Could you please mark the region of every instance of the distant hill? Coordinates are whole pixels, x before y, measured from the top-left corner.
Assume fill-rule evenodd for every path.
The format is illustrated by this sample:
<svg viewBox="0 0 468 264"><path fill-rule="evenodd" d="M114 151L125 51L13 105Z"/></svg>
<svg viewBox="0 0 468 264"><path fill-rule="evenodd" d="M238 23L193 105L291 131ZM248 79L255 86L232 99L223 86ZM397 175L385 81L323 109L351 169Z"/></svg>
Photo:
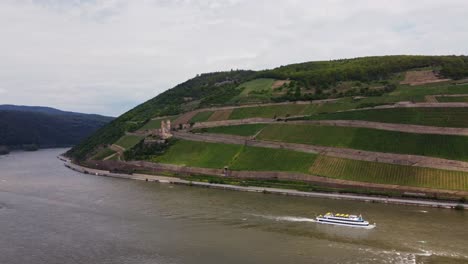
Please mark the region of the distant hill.
<svg viewBox="0 0 468 264"><path fill-rule="evenodd" d="M0 105L0 146L6 146L10 149L29 148L63 147L75 145L98 129L115 118L104 116L92 114L86 114L63 111L54 108L37 106Z"/></svg>
<svg viewBox="0 0 468 264"><path fill-rule="evenodd" d="M444 78L459 79L468 77L468 56L426 56L396 55L392 56L365 57L327 61L314 61L283 66L273 69L260 71L244 70L233 70L226 72L216 72L201 74L178 85L139 105L133 109L125 113L95 133L70 151L69 155L78 159L84 159L92 154L99 146L112 144L127 132L135 131L147 123L149 119L160 116L176 115L196 109L216 106L271 103L272 102L305 101L334 98L344 98L354 96L364 96L379 97L392 91L398 86L407 70L430 70ZM275 81L270 87L262 87L268 80Z"/></svg>
<svg viewBox="0 0 468 264"><path fill-rule="evenodd" d="M262 71L236 70L201 74L174 87L125 113L71 149L67 154L71 158L89 167L118 172L159 173L183 178L187 180L250 186L284 188L305 191L339 191L376 194L388 196L403 196L415 194L419 197L468 200L468 56L380 56L293 64ZM168 139L160 130L162 120L171 120L172 137Z"/></svg>

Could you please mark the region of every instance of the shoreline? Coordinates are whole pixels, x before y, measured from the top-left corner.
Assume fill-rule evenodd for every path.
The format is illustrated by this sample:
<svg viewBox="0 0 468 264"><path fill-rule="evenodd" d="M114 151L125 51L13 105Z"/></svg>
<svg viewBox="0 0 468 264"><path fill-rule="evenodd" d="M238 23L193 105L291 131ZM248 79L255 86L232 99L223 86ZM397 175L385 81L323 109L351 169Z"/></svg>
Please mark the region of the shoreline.
<svg viewBox="0 0 468 264"><path fill-rule="evenodd" d="M57 158L64 162L64 166L72 170L85 174L126 179L135 180L192 186L226 190L271 194L293 196L316 198L324 198L342 200L351 200L364 202L379 203L420 206L427 207L451 209L461 206L463 209L468 210L468 204L455 202L443 201L424 200L397 198L372 196L348 194L343 194L320 192L307 192L290 189L283 189L267 187L243 186L224 184L209 183L184 180L176 177L150 175L146 174L128 174L114 173L107 171L94 169L85 167L72 163L69 159L59 155Z"/></svg>

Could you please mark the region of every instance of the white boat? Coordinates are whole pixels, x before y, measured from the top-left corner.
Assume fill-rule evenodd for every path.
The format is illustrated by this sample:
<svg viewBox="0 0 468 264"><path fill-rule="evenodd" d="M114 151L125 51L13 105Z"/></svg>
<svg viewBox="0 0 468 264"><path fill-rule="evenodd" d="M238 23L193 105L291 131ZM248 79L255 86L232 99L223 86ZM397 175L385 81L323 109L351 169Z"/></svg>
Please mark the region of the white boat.
<svg viewBox="0 0 468 264"><path fill-rule="evenodd" d="M334 214L329 212L324 215L320 215L316 217L316 222L326 224L327 224L356 227L372 228L376 225L370 225L369 222L364 220L361 215L357 216L358 215L340 214Z"/></svg>

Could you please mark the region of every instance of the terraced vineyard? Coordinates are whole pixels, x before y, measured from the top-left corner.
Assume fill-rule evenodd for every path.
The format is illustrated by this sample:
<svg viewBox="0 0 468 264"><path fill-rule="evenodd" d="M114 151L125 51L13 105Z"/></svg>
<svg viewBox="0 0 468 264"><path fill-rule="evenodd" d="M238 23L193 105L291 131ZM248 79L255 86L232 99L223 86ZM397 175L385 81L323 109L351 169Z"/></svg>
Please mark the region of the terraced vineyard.
<svg viewBox="0 0 468 264"><path fill-rule="evenodd" d="M458 96L454 97L437 97L437 101L442 102L468 102L468 96Z"/></svg>
<svg viewBox="0 0 468 264"><path fill-rule="evenodd" d="M238 145L209 143L191 141L179 140L164 153L164 155L157 157L152 160L154 162L166 163L187 166L210 168L216 168L220 169L229 164L232 159L240 150L242 146Z"/></svg>
<svg viewBox="0 0 468 264"><path fill-rule="evenodd" d="M307 173L308 169L313 163L316 155L287 150L263 148L228 144L210 143L199 142L183 140L179 140L163 155L155 158L151 161L157 162L188 166L207 168L216 168L221 169L227 166L234 170L269 171L286 171Z"/></svg>
<svg viewBox="0 0 468 264"><path fill-rule="evenodd" d="M171 122L175 120L179 116L170 116L172 117L162 118L161 118L150 120L142 127L141 126L140 130L157 129L160 129L161 127L161 121L166 120L171 120Z"/></svg>
<svg viewBox="0 0 468 264"><path fill-rule="evenodd" d="M190 119L190 123L203 122L207 121L211 116L213 113L213 111L203 111L205 112L200 112L198 113Z"/></svg>
<svg viewBox="0 0 468 264"><path fill-rule="evenodd" d="M247 124L249 125L227 126L223 126L217 127L207 128L196 130L193 131L196 132L211 133L222 134L234 135L245 136L252 136L254 135L262 129L268 125L266 124Z"/></svg>
<svg viewBox="0 0 468 264"><path fill-rule="evenodd" d="M381 152L407 154L430 156L464 161L468 160L468 137L464 136L456 136L425 134L417 134L362 128L341 127L310 125L274 124L266 127L256 138L263 140L277 141L336 147L350 148L355 149Z"/></svg>
<svg viewBox="0 0 468 264"><path fill-rule="evenodd" d="M437 83L433 84L429 84L417 86L407 86L403 85L397 87L397 89L383 96L377 97L370 97L362 99L360 103L367 104L392 103L403 101L421 102L425 102L425 96L428 95L451 94L468 94L468 85L462 85L440 84Z"/></svg>
<svg viewBox="0 0 468 264"><path fill-rule="evenodd" d="M331 113L313 115L303 119L316 120L361 120L379 122L423 125L447 127L468 127L468 108L392 108L390 109L378 109L354 111ZM443 98L453 98L451 97L440 97Z"/></svg>
<svg viewBox="0 0 468 264"><path fill-rule="evenodd" d="M126 149L130 149L131 148L137 144L142 140L145 138L143 136L131 135L125 135L119 139L115 144L122 147Z"/></svg>
<svg viewBox="0 0 468 264"><path fill-rule="evenodd" d="M283 171L307 173L309 168L313 163L317 155L312 154L280 149L273 149L254 147L246 147L248 146L242 148L241 152L234 158L230 166L230 168L234 170L257 171Z"/></svg>
<svg viewBox="0 0 468 264"><path fill-rule="evenodd" d="M390 184L430 188L456 190L468 190L468 173L464 172L443 170L437 169L408 166L362 161L323 156L319 156L315 161L309 172L315 175L340 179L373 183Z"/></svg>
<svg viewBox="0 0 468 264"><path fill-rule="evenodd" d="M347 99L342 99L335 102L318 104L296 104L276 105L264 106L241 108L235 108L229 117L229 119L241 119L257 117L268 118L283 117L301 115L309 115L324 112L332 112L336 111L352 109L358 106L360 104L357 102L353 102L352 99L346 98Z"/></svg>

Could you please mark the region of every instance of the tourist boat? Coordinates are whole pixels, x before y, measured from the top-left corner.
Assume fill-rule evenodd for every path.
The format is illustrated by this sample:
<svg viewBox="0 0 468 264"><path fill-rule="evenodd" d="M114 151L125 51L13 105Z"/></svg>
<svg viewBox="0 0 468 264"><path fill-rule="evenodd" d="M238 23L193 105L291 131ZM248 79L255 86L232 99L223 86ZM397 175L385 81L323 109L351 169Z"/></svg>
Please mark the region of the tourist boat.
<svg viewBox="0 0 468 264"><path fill-rule="evenodd" d="M360 227L366 227L368 228L376 226L374 225L370 225L369 222L364 220L361 215L357 216L358 215L340 214L334 214L329 212L324 215L320 215L316 217L316 222L326 224L339 225L343 226Z"/></svg>

